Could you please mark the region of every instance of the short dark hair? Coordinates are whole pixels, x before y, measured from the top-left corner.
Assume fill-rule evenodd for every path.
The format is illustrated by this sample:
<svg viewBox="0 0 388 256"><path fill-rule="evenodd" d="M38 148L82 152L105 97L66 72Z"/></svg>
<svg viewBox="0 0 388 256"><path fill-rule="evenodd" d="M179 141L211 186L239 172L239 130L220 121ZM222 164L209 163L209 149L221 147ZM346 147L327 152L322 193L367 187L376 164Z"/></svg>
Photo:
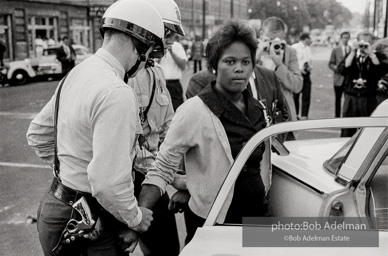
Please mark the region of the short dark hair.
<svg viewBox="0 0 388 256"><path fill-rule="evenodd" d="M349 35L350 37L350 32L346 31L345 31L340 34L340 38L341 38L345 35Z"/></svg>
<svg viewBox="0 0 388 256"><path fill-rule="evenodd" d="M240 42L245 44L249 49L251 55L252 61L252 65L255 66L255 58L257 47L257 41L254 36L253 30L245 23L241 21L229 21L216 32L213 35L209 40L207 44L206 50L206 54L208 59L208 64L212 69L217 70L217 65L219 60L225 49L231 45L236 42Z"/></svg>
<svg viewBox="0 0 388 256"><path fill-rule="evenodd" d="M286 29L286 26L283 20L277 17L273 16L264 20L262 26L262 30L267 29L268 29L273 32L283 31L283 33Z"/></svg>
<svg viewBox="0 0 388 256"><path fill-rule="evenodd" d="M301 33L299 37L300 40L303 41L307 39L311 39L310 36L310 34L306 32L302 33Z"/></svg>

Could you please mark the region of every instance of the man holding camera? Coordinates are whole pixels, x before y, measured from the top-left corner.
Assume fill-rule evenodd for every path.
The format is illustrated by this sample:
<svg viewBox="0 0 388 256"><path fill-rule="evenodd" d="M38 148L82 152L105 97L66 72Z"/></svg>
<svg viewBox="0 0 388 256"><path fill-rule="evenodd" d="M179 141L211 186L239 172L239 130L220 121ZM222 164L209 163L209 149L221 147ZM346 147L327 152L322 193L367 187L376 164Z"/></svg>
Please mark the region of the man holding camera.
<svg viewBox="0 0 388 256"><path fill-rule="evenodd" d="M293 93L299 93L302 89L303 83L301 73L300 73L296 50L285 43L285 24L280 18L274 17L268 17L263 23L260 35L256 58L259 64L264 67L274 71L276 75L280 80L282 85L281 87L286 103L288 107L289 119L291 121L297 120L296 110L293 97ZM289 139L292 139L293 135L289 135Z"/></svg>
<svg viewBox="0 0 388 256"><path fill-rule="evenodd" d="M302 100L301 115L299 119L304 120L308 118L308 114L310 105L311 93L311 88L312 84L310 76L312 68L311 49L310 50L311 39L309 33L302 33L299 38L299 42L291 46L297 51L297 55L299 63L299 68L302 74L303 78L303 88L301 92L294 94L294 98L296 110L296 114L299 115L299 108L300 94L302 94Z"/></svg>
<svg viewBox="0 0 388 256"><path fill-rule="evenodd" d="M376 97L378 81L386 72L388 66L382 61L386 58L384 54L378 52L372 51L371 47L373 36L370 32L360 32L357 37L357 42L353 43L353 48L351 52L345 60L345 68L344 72L345 78L345 97L343 109L343 117L359 117L370 116L376 106ZM351 137L356 131L356 129L343 129L341 137Z"/></svg>

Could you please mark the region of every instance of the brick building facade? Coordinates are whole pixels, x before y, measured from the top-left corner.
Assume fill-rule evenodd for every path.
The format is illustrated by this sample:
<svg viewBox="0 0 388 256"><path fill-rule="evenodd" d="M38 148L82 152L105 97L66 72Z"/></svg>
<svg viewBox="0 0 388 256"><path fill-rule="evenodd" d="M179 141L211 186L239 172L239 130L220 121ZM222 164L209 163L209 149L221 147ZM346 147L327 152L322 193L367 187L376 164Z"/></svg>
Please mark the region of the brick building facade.
<svg viewBox="0 0 388 256"><path fill-rule="evenodd" d="M72 39L75 44L81 44L89 48L94 52L100 47L102 42L99 30L100 22L102 15L108 6L116 0L1 0L0 17L0 40L4 41L7 47L4 58L6 61L19 60L36 55L37 39L52 39L57 43L65 35ZM181 10L182 22L188 37L193 38L195 34L202 34L202 24L203 3L205 3L205 10L206 24L205 29L207 37L220 25L226 20L231 18L248 19L248 0L175 0Z"/></svg>

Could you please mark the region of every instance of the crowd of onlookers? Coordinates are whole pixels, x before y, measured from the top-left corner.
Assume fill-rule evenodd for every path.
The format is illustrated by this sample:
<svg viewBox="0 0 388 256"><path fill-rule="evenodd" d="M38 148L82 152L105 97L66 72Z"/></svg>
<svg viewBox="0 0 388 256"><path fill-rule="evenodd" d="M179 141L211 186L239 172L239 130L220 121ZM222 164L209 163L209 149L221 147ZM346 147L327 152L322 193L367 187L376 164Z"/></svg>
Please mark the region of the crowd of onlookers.
<svg viewBox="0 0 388 256"><path fill-rule="evenodd" d="M329 36L325 34L324 41L322 36L318 37L316 31L311 31L315 33L301 33L297 41L290 45L296 50L300 74L302 75L303 85L301 90L297 92L293 90L294 103L289 101L291 108L291 118L293 115L297 119L307 119L310 107L311 89L312 83L310 75L313 70L310 47L317 46L323 46L332 48L332 51L329 62L329 67L333 72L333 79L335 99L335 117L369 116L376 106L388 97L387 87L388 81L388 62L386 59L388 55L388 39L379 39L372 34L366 31L361 31L353 37L354 32L344 31L343 32L335 31ZM193 41L186 37L181 37L180 42L185 50L189 60L193 62L193 72L194 74L203 69L203 61L207 66L205 52L207 41L196 35ZM192 98L191 88L198 78L195 75L190 81L187 96ZM266 61L264 56L264 62L260 61L258 63L266 68L271 68L271 62ZM284 44L287 44L286 35L282 35ZM370 98L367 100L360 100L364 97ZM349 56L346 66L345 67L346 58ZM257 38L259 39L264 35L261 35ZM284 95L289 95L286 91ZM295 108L296 113L293 114ZM356 97L357 102L353 97Z"/></svg>

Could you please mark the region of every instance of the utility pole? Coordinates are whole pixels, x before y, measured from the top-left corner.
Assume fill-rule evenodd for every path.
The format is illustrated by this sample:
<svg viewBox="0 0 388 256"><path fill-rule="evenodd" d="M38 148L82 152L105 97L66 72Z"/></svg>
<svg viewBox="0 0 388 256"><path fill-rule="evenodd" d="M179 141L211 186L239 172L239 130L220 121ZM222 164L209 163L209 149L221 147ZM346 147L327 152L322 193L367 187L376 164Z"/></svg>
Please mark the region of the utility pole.
<svg viewBox="0 0 388 256"><path fill-rule="evenodd" d="M234 15L234 0L231 0L231 4L230 8L231 14L231 19L233 19Z"/></svg>
<svg viewBox="0 0 388 256"><path fill-rule="evenodd" d="M202 3L203 3L202 6L203 7L202 10L202 39L203 41L206 37L206 0L203 0Z"/></svg>
<svg viewBox="0 0 388 256"><path fill-rule="evenodd" d="M377 7L378 3L377 2L379 1L375 0L374 1L374 8L373 23L373 31L374 35L376 31L376 27L377 13Z"/></svg>
<svg viewBox="0 0 388 256"><path fill-rule="evenodd" d="M384 38L387 37L388 21L388 0L386 2L385 18L384 34Z"/></svg>
<svg viewBox="0 0 388 256"><path fill-rule="evenodd" d="M191 15L192 13L192 30L194 33L194 35L196 35L196 31L195 27L196 29L195 14L194 9L195 5L194 4L194 0L192 0L192 8L191 13L192 11Z"/></svg>

